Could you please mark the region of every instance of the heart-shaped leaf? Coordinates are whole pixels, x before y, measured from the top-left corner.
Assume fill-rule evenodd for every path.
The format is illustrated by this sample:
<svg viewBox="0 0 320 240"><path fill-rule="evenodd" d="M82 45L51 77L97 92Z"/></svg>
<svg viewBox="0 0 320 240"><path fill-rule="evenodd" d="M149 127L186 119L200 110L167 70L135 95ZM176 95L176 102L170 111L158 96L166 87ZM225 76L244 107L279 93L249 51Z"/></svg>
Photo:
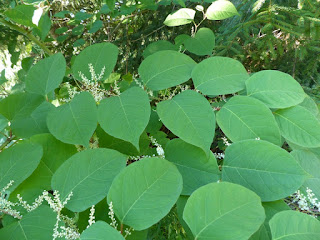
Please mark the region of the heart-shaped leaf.
<svg viewBox="0 0 320 240"><path fill-rule="evenodd" d="M187 8L182 8L173 13L168 15L164 22L164 24L171 27L174 26L178 26L188 24L192 22L194 18L195 14L195 10Z"/></svg>
<svg viewBox="0 0 320 240"><path fill-rule="evenodd" d="M230 58L224 57L212 57L202 61L193 69L192 74L192 79L196 88L206 95L218 95L229 94L237 92L245 88L245 82L249 77L247 71L239 61Z"/></svg>
<svg viewBox="0 0 320 240"><path fill-rule="evenodd" d="M234 142L249 139L254 139L259 138L268 141L277 145L282 145L281 137L279 128L275 119L272 113L268 107L264 104L258 100L254 98L243 96L234 96L219 110L216 116L218 125L230 140Z"/></svg>
<svg viewBox="0 0 320 240"><path fill-rule="evenodd" d="M106 197L111 184L114 178L126 165L126 156L114 150L110 149L97 148L83 151L76 154L63 163L53 175L51 184L53 189L59 191L62 200L66 199L68 195L72 192L72 196L65 207L75 212L80 212L97 203Z"/></svg>
<svg viewBox="0 0 320 240"><path fill-rule="evenodd" d="M49 112L47 119L47 125L50 132L53 135L58 139L63 142L71 144L78 144L83 145L88 148L89 144L89 141L97 126L97 111L96 104L91 94L87 92L82 92L74 97L71 102L58 107Z"/></svg>
<svg viewBox="0 0 320 240"><path fill-rule="evenodd" d="M147 93L140 88L136 87L128 89L119 96L116 96L102 100L99 106L98 111L98 120L103 130L110 135L117 138L127 141L131 143L139 150L139 139L148 124L151 112L151 108L149 103L149 99Z"/></svg>
<svg viewBox="0 0 320 240"><path fill-rule="evenodd" d="M220 183L211 183L197 189L189 198L184 209L183 218L193 233L195 239L199 240L216 239L246 240L258 229L265 219L265 214L260 199L255 193L244 187L231 183L224 182Z"/></svg>
<svg viewBox="0 0 320 240"><path fill-rule="evenodd" d="M146 58L140 65L138 70L142 80L147 87L154 91L169 88L185 82L190 79L192 70L197 64L188 56L179 52L170 50L166 50L164 51L160 51L153 54Z"/></svg>
<svg viewBox="0 0 320 240"><path fill-rule="evenodd" d="M211 55L214 47L215 45L215 36L211 29L207 28L202 28L197 31L197 32L194 37L191 37L184 41L185 48L190 52L200 56L209 55Z"/></svg>
<svg viewBox="0 0 320 240"><path fill-rule="evenodd" d="M208 101L200 94L191 90L187 90L177 95L172 99L158 103L157 108L157 112L161 120L167 128L184 141L200 148L208 155L210 150L210 147L214 137L215 131L215 115Z"/></svg>
<svg viewBox="0 0 320 240"><path fill-rule="evenodd" d="M261 197L262 201L273 201L281 199L290 195L296 191L303 183L307 179L307 174L289 153L283 149L269 142L261 140L246 140L234 143L226 149L222 173L222 180L239 184L257 193Z"/></svg>
<svg viewBox="0 0 320 240"><path fill-rule="evenodd" d="M90 46L86 48L76 57L74 62L72 66L72 71L76 79L82 80L85 78L92 81L100 81L105 80L109 76L113 69L117 61L118 53L118 48L114 44L103 42L105 43L98 43Z"/></svg>
<svg viewBox="0 0 320 240"><path fill-rule="evenodd" d="M51 56L39 61L39 62L30 69L26 77L26 91L31 93L35 93L44 96L51 92L59 86L62 81L66 71L66 62L61 52Z"/></svg>
<svg viewBox="0 0 320 240"><path fill-rule="evenodd" d="M173 164L164 159L156 158L146 158L131 164L118 174L111 186L108 195L108 204L112 203L114 211L120 222L132 227L136 230L140 230L147 229L168 214L170 210L177 200L182 190L182 176Z"/></svg>
<svg viewBox="0 0 320 240"><path fill-rule="evenodd" d="M178 51L178 47L177 46L172 44L171 42L163 40L159 40L159 41L154 42L148 45L146 49L143 52L143 57L145 58L159 51L168 50Z"/></svg>
<svg viewBox="0 0 320 240"><path fill-rule="evenodd" d="M306 95L298 82L288 74L279 71L271 70L265 70L254 74L246 81L246 85L247 91L248 96L254 97L265 103L269 108L285 108L293 106L298 104L302 102Z"/></svg>

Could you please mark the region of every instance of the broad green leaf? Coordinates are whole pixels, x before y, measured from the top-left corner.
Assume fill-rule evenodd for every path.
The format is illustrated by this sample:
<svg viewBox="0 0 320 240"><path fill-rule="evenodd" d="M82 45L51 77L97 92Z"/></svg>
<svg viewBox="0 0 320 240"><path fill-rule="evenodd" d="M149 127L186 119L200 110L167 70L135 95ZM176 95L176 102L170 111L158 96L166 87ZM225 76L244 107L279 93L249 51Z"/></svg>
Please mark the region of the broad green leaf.
<svg viewBox="0 0 320 240"><path fill-rule="evenodd" d="M234 96L220 109L216 115L218 125L227 137L233 142L249 139L254 139L259 138L268 141L277 145L282 145L281 137L279 128L272 113L268 107L257 99L245 96Z"/></svg>
<svg viewBox="0 0 320 240"><path fill-rule="evenodd" d="M179 48L171 43L171 42L163 40L159 40L159 41L154 42L148 45L146 49L143 52L143 57L145 58L155 53L156 52L166 50L170 50L177 51L178 49Z"/></svg>
<svg viewBox="0 0 320 240"><path fill-rule="evenodd" d="M245 82L249 77L247 71L239 61L230 58L217 56L215 57L207 58L201 62L193 69L192 74L192 79L196 89L200 90L203 94L208 95L221 95L226 94L235 93L245 88Z"/></svg>
<svg viewBox="0 0 320 240"><path fill-rule="evenodd" d="M5 71L7 70L3 69L0 73L0 85L1 85L6 82L8 81L5 76Z"/></svg>
<svg viewBox="0 0 320 240"><path fill-rule="evenodd" d="M163 51L157 52L146 58L141 64L138 70L141 78L146 86L154 91L161 90L178 85L185 82L190 79L192 70L197 64L188 56L179 52L170 50Z"/></svg>
<svg viewBox="0 0 320 240"><path fill-rule="evenodd" d="M265 70L254 74L246 81L247 95L256 98L263 102L270 108L285 108L293 106L298 104L302 102L306 95L298 82L288 74L279 71L273 70Z"/></svg>
<svg viewBox="0 0 320 240"><path fill-rule="evenodd" d="M30 140L33 143L41 145L43 149L43 155L39 164L35 171L22 183L21 183L11 195L14 199L18 193L19 194L24 197L22 198L30 203L33 202L35 198L42 194L43 190L51 190L51 179L54 173L63 162L77 152L75 146L63 143L59 141L50 134L40 134L31 137Z"/></svg>
<svg viewBox="0 0 320 240"><path fill-rule="evenodd" d="M55 222L56 224L56 213L52 209L47 206L41 206L34 210L24 215L22 219L18 222L13 223L8 226L4 228L0 229L0 239L7 240L48 240L52 240L52 238Z"/></svg>
<svg viewBox="0 0 320 240"><path fill-rule="evenodd" d="M93 16L91 15L93 14L91 14L84 12L80 12L82 11L78 12L75 14L75 20L82 21L80 20L85 20Z"/></svg>
<svg viewBox="0 0 320 240"><path fill-rule="evenodd" d="M80 24L81 25L79 25L72 29L72 35L77 35L75 36L80 35L82 34L84 30L84 26Z"/></svg>
<svg viewBox="0 0 320 240"><path fill-rule="evenodd" d="M176 165L183 178L183 186L182 195L191 195L193 191L197 189L202 186L212 182L217 182L220 178L220 172L215 158L211 152L208 158L205 153L199 148L182 141L181 139L174 139L169 141L165 149L165 155L166 159Z"/></svg>
<svg viewBox="0 0 320 240"><path fill-rule="evenodd" d="M102 221L98 221L91 225L90 227L83 231L80 237L80 240L123 240L125 239L117 230L112 227L107 223Z"/></svg>
<svg viewBox="0 0 320 240"><path fill-rule="evenodd" d="M89 147L89 141L97 126L97 113L96 104L91 94L87 92L82 92L74 97L71 102L58 107L49 112L47 119L47 125L50 132L53 135L59 140L66 143L73 144L80 144Z"/></svg>
<svg viewBox="0 0 320 240"><path fill-rule="evenodd" d="M38 27L33 23L32 19L34 14L34 12L36 9L34 6L30 5L26 5L22 4L24 5L18 5L12 9L9 9L3 13L11 19L9 20L11 20L19 24L24 25L30 27Z"/></svg>
<svg viewBox="0 0 320 240"><path fill-rule="evenodd" d="M211 29L207 28L200 28L196 33L194 37L191 37L184 41L185 48L190 52L200 56L211 55L214 47L215 45L215 36Z"/></svg>
<svg viewBox="0 0 320 240"><path fill-rule="evenodd" d="M264 208L266 216L266 218L264 222L256 233L252 235L249 239L250 240L271 240L271 231L269 226L269 222L270 220L276 213L287 210L290 210L290 207L282 200L277 200L279 201L261 203Z"/></svg>
<svg viewBox="0 0 320 240"><path fill-rule="evenodd" d="M234 5L230 1L226 0L217 0L210 5L206 12L206 15L209 20L221 20L232 17L239 14L237 10Z"/></svg>
<svg viewBox="0 0 320 240"><path fill-rule="evenodd" d="M52 24L47 12L43 14L40 19L37 28L36 28L33 29L36 34L40 37L42 41L44 41L49 33L51 28L51 24Z"/></svg>
<svg viewBox="0 0 320 240"><path fill-rule="evenodd" d="M320 147L320 122L311 112L304 108L300 106L295 106L286 109L282 109L278 110L274 113L280 129L282 136L291 142L300 146L310 148L315 148Z"/></svg>
<svg viewBox="0 0 320 240"><path fill-rule="evenodd" d="M43 133L47 133L49 132L46 121L47 115L50 111L54 109L54 105L53 105L49 102L44 101L44 102L39 105L30 115L16 118L11 122L11 127L13 134L22 138L28 138L34 135Z"/></svg>
<svg viewBox="0 0 320 240"><path fill-rule="evenodd" d="M162 126L162 124L156 111L152 109L149 122L146 128L146 132L150 133L151 134L155 133L155 132L159 131Z"/></svg>
<svg viewBox="0 0 320 240"><path fill-rule="evenodd" d="M130 226L137 230L147 229L168 214L180 195L182 188L182 179L181 175L175 166L171 163L164 159L156 158L145 158L131 164L118 174L111 186L108 195L108 205L112 202L114 211L120 222Z"/></svg>
<svg viewBox="0 0 320 240"><path fill-rule="evenodd" d="M128 89L119 96L116 96L102 100L99 106L98 111L98 120L103 130L110 135L117 138L124 140L133 144L139 152L139 139L148 124L151 112L151 110L147 93L138 87L134 87Z"/></svg>
<svg viewBox="0 0 320 240"><path fill-rule="evenodd" d="M239 185L225 182L219 183L211 183L197 189L189 198L184 209L183 218L190 228L196 240L209 239L221 239L246 240L255 232L256 232L265 219L265 214L259 197L253 192Z"/></svg>
<svg viewBox="0 0 320 240"><path fill-rule="evenodd" d="M112 72L115 65L117 61L118 51L117 47L110 43L98 43L90 46L86 48L76 57L74 62L72 66L72 71L75 78L82 81L84 77L92 81L97 80L102 81L106 79L110 74Z"/></svg>
<svg viewBox="0 0 320 240"><path fill-rule="evenodd" d="M37 94L45 96L46 95L58 87L62 81L66 71L66 62L61 52L51 56L39 61L39 62L30 69L26 77L26 91L28 92Z"/></svg>
<svg viewBox="0 0 320 240"><path fill-rule="evenodd" d="M165 25L170 26L170 27L183 25L191 23L193 21L195 14L195 10L187 8L182 8L173 13L168 15L165 20L164 23Z"/></svg>
<svg viewBox="0 0 320 240"><path fill-rule="evenodd" d="M173 133L182 139L183 141L201 148L208 156L211 144L213 140L215 131L215 115L208 101L200 94L191 90L187 90L177 95L172 99L158 103L157 108L157 112L164 125Z"/></svg>
<svg viewBox="0 0 320 240"><path fill-rule="evenodd" d="M62 201L72 192L73 194L66 207L72 211L76 212L80 212L97 203L106 197L111 184L114 178L126 165L126 156L112 149L97 148L95 149L91 149L80 152L74 155L62 164L53 175L51 184L53 189L59 191Z"/></svg>
<svg viewBox="0 0 320 240"><path fill-rule="evenodd" d="M0 131L4 131L2 130L5 129L8 125L8 121L1 113L0 115Z"/></svg>
<svg viewBox="0 0 320 240"><path fill-rule="evenodd" d="M319 200L320 198L320 170L319 172L320 166L320 155L317 155L307 150L295 150L291 152L291 154L296 160L299 164L310 176L303 184L301 188L303 192L303 194L307 195L306 192L307 188L311 189L312 191Z"/></svg>
<svg viewBox="0 0 320 240"><path fill-rule="evenodd" d="M10 121L11 121L16 118L16 119L23 118L30 115L41 103L45 100L44 97L39 95L27 93L15 93L17 94L12 94L5 98L0 101L0 113Z"/></svg>
<svg viewBox="0 0 320 240"><path fill-rule="evenodd" d="M9 190L12 191L27 178L28 178L37 167L39 163L43 153L43 149L40 145L28 142L21 142L13 146L4 150L0 153L0 189L4 188L12 179L14 182L12 186L11 186Z"/></svg>
<svg viewBox="0 0 320 240"><path fill-rule="evenodd" d="M269 142L261 140L246 140L234 143L226 149L223 167L222 170L222 180L239 184L253 191L259 195L263 201L275 201L286 197L293 193L302 185L306 178L307 174L287 151Z"/></svg>
<svg viewBox="0 0 320 240"><path fill-rule="evenodd" d="M320 239L320 222L313 217L303 213L296 211L289 210L287 211L283 211L275 215L270 221L270 225L272 236L272 240L312 240L316 240Z"/></svg>

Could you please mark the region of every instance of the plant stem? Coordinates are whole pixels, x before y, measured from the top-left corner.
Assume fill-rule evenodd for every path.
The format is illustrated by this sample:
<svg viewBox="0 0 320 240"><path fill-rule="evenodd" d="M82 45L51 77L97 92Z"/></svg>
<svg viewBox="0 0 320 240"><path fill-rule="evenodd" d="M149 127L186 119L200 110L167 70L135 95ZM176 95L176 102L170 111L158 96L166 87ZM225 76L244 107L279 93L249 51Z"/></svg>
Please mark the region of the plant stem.
<svg viewBox="0 0 320 240"><path fill-rule="evenodd" d="M12 140L12 132L10 129L10 133L9 138L8 136L6 140L0 147L0 153Z"/></svg>
<svg viewBox="0 0 320 240"><path fill-rule="evenodd" d="M123 234L123 226L124 228L123 224L121 224L120 229L121 234Z"/></svg>
<svg viewBox="0 0 320 240"><path fill-rule="evenodd" d="M23 28L8 21L0 17L0 23L12 29L17 31L26 36L32 41L40 47L44 52L50 56L54 54L46 47L44 43L43 43L39 40L30 32Z"/></svg>

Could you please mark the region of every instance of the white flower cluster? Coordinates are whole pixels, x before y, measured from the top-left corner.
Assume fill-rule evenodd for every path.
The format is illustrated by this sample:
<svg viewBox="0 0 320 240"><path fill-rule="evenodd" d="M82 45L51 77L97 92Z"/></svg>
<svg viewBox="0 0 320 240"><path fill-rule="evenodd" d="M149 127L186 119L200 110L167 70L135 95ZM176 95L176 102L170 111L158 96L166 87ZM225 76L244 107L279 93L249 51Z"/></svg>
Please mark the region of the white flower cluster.
<svg viewBox="0 0 320 240"><path fill-rule="evenodd" d="M299 209L304 212L315 217L319 216L320 214L319 209L320 211L320 203L313 192L312 191L312 190L307 187L306 191L307 195L306 197L300 190L299 190L294 193L291 197L291 202L297 204Z"/></svg>
<svg viewBox="0 0 320 240"><path fill-rule="evenodd" d="M12 179L0 192L0 212L11 216L17 219L21 219L22 217L22 216L19 211L18 211L12 208L18 205L18 203L14 203L7 200L6 197L6 191L13 185L14 181Z"/></svg>
<svg viewBox="0 0 320 240"><path fill-rule="evenodd" d="M213 153L215 157L215 158L220 159L224 159L225 155L224 153Z"/></svg>
<svg viewBox="0 0 320 240"><path fill-rule="evenodd" d="M109 205L109 211L108 213L109 217L111 220L110 226L111 226L116 229L117 229L118 225L117 221L116 221L114 212L113 207L113 205L112 200Z"/></svg>
<svg viewBox="0 0 320 240"><path fill-rule="evenodd" d="M222 139L225 146L229 146L232 144L230 143L229 143L227 138L225 137L220 138Z"/></svg>
<svg viewBox="0 0 320 240"><path fill-rule="evenodd" d="M92 205L91 209L90 207L90 212L89 217L88 224L87 228L93 224L94 222L95 224L95 215L94 217L95 211L95 205Z"/></svg>
<svg viewBox="0 0 320 240"><path fill-rule="evenodd" d="M145 88L142 83L133 76L133 79L136 84L142 89L145 90ZM147 94L151 97L153 97L153 93L150 89L148 92L147 90Z"/></svg>
<svg viewBox="0 0 320 240"><path fill-rule="evenodd" d="M161 158L165 158L165 153L163 148L162 147L153 136L150 135L149 137L153 145L156 146L156 150L159 157L160 156Z"/></svg>

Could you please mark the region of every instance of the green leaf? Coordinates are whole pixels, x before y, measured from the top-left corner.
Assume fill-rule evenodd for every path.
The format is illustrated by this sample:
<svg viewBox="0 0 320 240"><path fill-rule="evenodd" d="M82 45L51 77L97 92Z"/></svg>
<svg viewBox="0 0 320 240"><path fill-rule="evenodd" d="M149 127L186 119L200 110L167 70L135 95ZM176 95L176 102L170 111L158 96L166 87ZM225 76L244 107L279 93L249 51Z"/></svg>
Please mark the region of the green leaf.
<svg viewBox="0 0 320 240"><path fill-rule="evenodd" d="M190 52L200 56L211 55L214 47L215 45L215 36L211 29L207 28L200 28L197 32L194 37L191 37L184 41L185 48Z"/></svg>
<svg viewBox="0 0 320 240"><path fill-rule="evenodd" d="M77 151L74 145L69 145L61 142L56 139L50 134L40 134L31 137L30 140L33 143L41 145L43 149L43 155L39 164L35 171L21 184L16 189L11 195L14 199L18 193L19 194L24 197L22 198L30 203L34 201L38 196L42 194L43 190L47 190L51 189L51 179L54 173L63 162L77 152Z"/></svg>
<svg viewBox="0 0 320 240"><path fill-rule="evenodd" d="M87 92L82 92L74 97L71 102L58 107L49 112L47 119L47 125L50 132L53 135L59 140L66 143L73 144L79 144L89 148L89 141L97 126L97 111L96 104L91 94Z"/></svg>
<svg viewBox="0 0 320 240"><path fill-rule="evenodd" d="M5 69L3 69L0 74L0 85L1 85L6 82L8 81L5 76Z"/></svg>
<svg viewBox="0 0 320 240"><path fill-rule="evenodd" d="M84 30L84 26L83 25L80 25L76 26L76 27L72 29L72 35L77 35L75 36L80 35L82 34Z"/></svg>
<svg viewBox="0 0 320 240"><path fill-rule="evenodd" d="M89 65L93 65L92 66L94 73L97 77L101 74L100 81L105 80L109 76L113 69L116 63L118 54L118 50L116 46L110 43L100 43L92 45L86 48L76 57L74 62L72 66L72 71L76 79L81 80L80 72L88 79L93 81L92 76L92 72L91 74Z"/></svg>
<svg viewBox="0 0 320 240"><path fill-rule="evenodd" d="M187 238L183 240L194 240L193 235L190 229L187 224L183 219L183 212L186 204L189 197L190 196L185 196L181 195L177 201L176 204L178 219L179 221L186 233Z"/></svg>
<svg viewBox="0 0 320 240"><path fill-rule="evenodd" d="M103 130L110 135L117 138L124 140L133 144L139 152L139 139L148 124L151 112L148 95L142 89L137 87L133 87L128 89L119 96L116 96L102 100L99 106L98 111L98 120Z"/></svg>
<svg viewBox="0 0 320 240"><path fill-rule="evenodd" d="M48 133L49 132L46 121L47 115L50 111L54 109L54 105L50 103L45 101L46 102L41 103L30 115L18 117L11 121L11 127L13 134L22 138L28 138L32 136L33 135L44 133Z"/></svg>
<svg viewBox="0 0 320 240"><path fill-rule="evenodd" d="M66 71L66 62L61 52L51 56L39 61L39 62L30 69L26 77L26 92L34 93L45 96L46 95L58 87L62 81Z"/></svg>
<svg viewBox="0 0 320 240"><path fill-rule="evenodd" d="M51 27L51 23L52 25L49 15L48 17L48 13L44 13L41 17L38 24L37 28L34 28L34 30L39 37L44 41L50 31Z"/></svg>
<svg viewBox="0 0 320 240"><path fill-rule="evenodd" d="M182 195L191 195L193 191L197 189L202 186L212 182L217 182L220 178L220 172L218 167L217 162L213 154L211 152L209 157L199 148L184 142L180 139L173 139L166 144L165 153L166 159L176 165L183 178L183 186Z"/></svg>
<svg viewBox="0 0 320 240"><path fill-rule="evenodd" d="M98 240L124 240L125 238L115 229L105 222L103 221L97 221L87 229L83 231L80 237L80 240L93 240L91 239Z"/></svg>
<svg viewBox="0 0 320 240"><path fill-rule="evenodd" d="M85 20L93 16L91 15L93 14L91 14L84 12L80 12L82 11L78 12L75 14L75 20L82 21L80 20Z"/></svg>
<svg viewBox="0 0 320 240"><path fill-rule="evenodd" d="M316 103L310 96L306 95L305 99L299 104L301 106L305 108L310 111L313 115L318 116L319 114L319 109Z"/></svg>
<svg viewBox="0 0 320 240"><path fill-rule="evenodd" d="M252 235L249 239L250 240L271 240L271 231L269 226L269 222L272 217L279 212L287 210L290 210L290 207L282 200L278 200L280 201L268 202L262 203L262 205L264 208L266 216L266 218L264 222L256 233Z"/></svg>
<svg viewBox="0 0 320 240"><path fill-rule="evenodd" d="M35 211L30 212L23 216L22 220L15 222L4 228L0 229L0 239L13 240L29 240L33 239L34 240L38 239L45 240L52 240L53 231L56 220L56 213L51 209L47 206L41 206L34 210Z"/></svg>
<svg viewBox="0 0 320 240"><path fill-rule="evenodd" d="M92 25L89 31L88 32L92 34L93 33L97 32L99 29L103 27L103 22L100 20L96 20Z"/></svg>
<svg viewBox="0 0 320 240"><path fill-rule="evenodd" d="M8 125L8 121L1 113L0 115L0 131L3 131Z"/></svg>
<svg viewBox="0 0 320 240"><path fill-rule="evenodd" d="M66 32L67 30L68 32L68 28L66 27L59 27L61 28L57 28L55 31L56 34L61 34Z"/></svg>
<svg viewBox="0 0 320 240"><path fill-rule="evenodd" d="M188 24L192 22L195 16L195 10L187 8L182 8L173 13L168 15L165 20L164 23L165 25L170 26L170 27L183 25Z"/></svg>
<svg viewBox="0 0 320 240"><path fill-rule="evenodd" d="M170 100L160 102L157 106L157 112L161 120L164 124L171 132L179 137L184 141L195 146L199 147L208 155L210 151L210 147L214 137L215 131L215 115L208 101L200 94L191 90L186 90L181 93Z"/></svg>
<svg viewBox="0 0 320 240"><path fill-rule="evenodd" d="M313 193L314 193L316 198L320 199L320 170L319 172L320 166L320 155L317 155L308 150L295 150L291 152L291 154L296 160L299 164L310 176L303 184L301 188L303 192L303 194L307 195L306 192L307 188L311 189Z"/></svg>
<svg viewBox="0 0 320 240"><path fill-rule="evenodd" d="M44 97L39 95L27 93L15 93L17 94L12 94L5 98L0 101L0 113L10 121L14 119L24 118L25 117L30 115L37 107L43 103L44 99Z"/></svg>
<svg viewBox="0 0 320 240"><path fill-rule="evenodd" d="M160 41L153 42L147 46L147 47L143 52L143 57L145 58L155 53L160 51L167 50L177 51L178 49L179 48L171 43L171 42L163 40L158 40Z"/></svg>
<svg viewBox="0 0 320 240"><path fill-rule="evenodd" d="M249 139L254 139L259 138L270 142L280 146L282 145L281 137L279 128L275 119L272 113L268 107L257 99L245 96L234 96L219 110L216 116L218 125L227 137L233 142Z"/></svg>
<svg viewBox="0 0 320 240"><path fill-rule="evenodd" d="M192 74L192 79L194 83L196 89L200 90L203 94L208 95L222 95L226 94L235 93L245 88L245 82L249 77L247 71L239 61L230 58L224 57L212 57L202 61L193 69Z"/></svg>
<svg viewBox="0 0 320 240"><path fill-rule="evenodd" d="M209 20L221 20L232 17L239 14L237 10L234 5L230 1L226 0L217 0L210 5L206 12L206 15Z"/></svg>
<svg viewBox="0 0 320 240"><path fill-rule="evenodd" d="M226 149L222 173L222 180L239 184L257 193L261 197L262 201L275 201L287 197L293 193L302 185L306 178L307 174L287 151L269 142L261 140L246 140L234 143Z"/></svg>
<svg viewBox="0 0 320 240"><path fill-rule="evenodd" d="M37 27L32 21L33 16L36 9L34 6L30 5L18 5L12 9L9 9L3 13L11 19L9 20L11 20L19 24L24 25L30 27Z"/></svg>
<svg viewBox="0 0 320 240"><path fill-rule="evenodd" d="M179 52L170 50L166 50L157 52L148 57L143 61L139 67L138 71L142 80L147 87L154 91L158 90L162 90L167 88L172 87L185 82L190 79L192 70L197 64L188 56Z"/></svg>
<svg viewBox="0 0 320 240"><path fill-rule="evenodd" d="M309 148L313 148L320 147L320 122L311 112L304 108L300 106L295 106L285 109L281 109L275 112L275 118L279 125L282 136L291 142L300 146Z"/></svg>
<svg viewBox="0 0 320 240"><path fill-rule="evenodd" d="M253 192L239 185L225 182L219 183L210 183L196 190L189 198L184 209L183 218L190 228L196 240L209 239L221 239L246 240L258 229L265 219L265 214L259 197Z"/></svg>
<svg viewBox="0 0 320 240"><path fill-rule="evenodd" d="M253 74L246 82L247 94L258 99L266 104L270 108L285 108L296 105L302 102L306 95L303 90L299 83L295 80L288 74L279 71L273 70L266 70Z"/></svg>
<svg viewBox="0 0 320 240"><path fill-rule="evenodd" d="M283 211L275 215L270 221L270 226L272 234L272 240L300 240L305 239L312 240L316 240L320 239L320 222L313 217L303 213L295 211L290 210L286 211Z"/></svg>
<svg viewBox="0 0 320 240"><path fill-rule="evenodd" d="M77 39L73 44L74 47L78 47L84 45L85 44L85 40L81 38L79 39Z"/></svg>
<svg viewBox="0 0 320 240"><path fill-rule="evenodd" d="M120 222L130 226L137 230L147 229L168 214L181 193L182 187L182 179L181 175L175 166L166 160L158 158L145 158L131 164L118 174L111 186L108 195L108 205L112 202L114 211Z"/></svg>
<svg viewBox="0 0 320 240"><path fill-rule="evenodd" d="M89 149L76 154L63 163L53 175L51 184L53 189L59 191L62 200L65 200L70 193L73 193L71 198L65 206L72 211L76 212L80 212L97 203L106 197L111 184L114 178L126 165L126 156L114 150L101 148L97 148L95 149Z"/></svg>
<svg viewBox="0 0 320 240"><path fill-rule="evenodd" d="M4 188L12 179L14 182L12 186L11 186L9 190L12 191L27 178L28 178L37 167L39 163L43 153L42 146L28 142L21 142L7 149L3 150L0 154L0 189Z"/></svg>

